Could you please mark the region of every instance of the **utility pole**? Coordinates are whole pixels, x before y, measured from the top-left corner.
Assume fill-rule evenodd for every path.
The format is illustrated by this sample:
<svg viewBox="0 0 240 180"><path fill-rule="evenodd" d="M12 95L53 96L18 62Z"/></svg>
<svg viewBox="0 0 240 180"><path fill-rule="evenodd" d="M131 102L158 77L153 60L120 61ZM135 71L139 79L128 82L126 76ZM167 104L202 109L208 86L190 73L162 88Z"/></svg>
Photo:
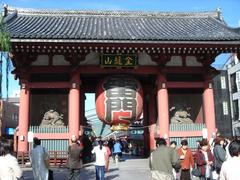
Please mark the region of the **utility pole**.
<svg viewBox="0 0 240 180"><path fill-rule="evenodd" d="M3 107L3 102L1 98L0 101L0 139L2 136L2 121Z"/></svg>
<svg viewBox="0 0 240 180"><path fill-rule="evenodd" d="M0 52L0 139L2 136L2 123L3 121L2 119L3 115L2 117L3 112L3 108L2 95L2 52Z"/></svg>

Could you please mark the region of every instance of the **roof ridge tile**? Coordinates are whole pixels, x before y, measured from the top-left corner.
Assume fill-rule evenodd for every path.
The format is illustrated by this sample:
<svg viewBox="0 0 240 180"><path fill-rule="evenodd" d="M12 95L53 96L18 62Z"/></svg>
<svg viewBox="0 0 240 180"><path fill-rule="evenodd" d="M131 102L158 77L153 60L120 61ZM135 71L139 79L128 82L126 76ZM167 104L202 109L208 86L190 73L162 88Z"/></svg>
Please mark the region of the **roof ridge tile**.
<svg viewBox="0 0 240 180"><path fill-rule="evenodd" d="M234 40L240 40L240 34L239 29L235 30L228 28L224 21L219 18L219 12L206 13L201 16L197 15L202 13L180 13L170 12L166 13L162 12L151 12L109 11L70 11L73 15L64 15L58 14L46 15L48 11L43 10L38 12L34 10L30 11L31 10L18 10L18 13L11 20L7 21L7 27L12 39L13 38L23 40L40 40L48 39L49 41L54 40L58 41L75 39L78 41L86 40L87 41L110 40L117 41L125 40L136 41L162 41L166 40L171 41L211 41ZM50 13L67 12L65 11L54 11ZM8 16L11 16L10 11Z"/></svg>
<svg viewBox="0 0 240 180"><path fill-rule="evenodd" d="M71 10L51 9L38 9L26 8L8 7L8 12L12 12L17 11L19 15L20 14L25 15L42 15L49 16L53 15L70 16L68 15L77 16L81 15L92 16L117 16L138 17L162 17L166 18L177 17L184 17L182 18L191 17L201 18L199 17L205 18L210 16L213 17L217 18L219 15L217 10L213 11L192 12L173 12L151 11L145 12L147 11L134 11L114 10Z"/></svg>

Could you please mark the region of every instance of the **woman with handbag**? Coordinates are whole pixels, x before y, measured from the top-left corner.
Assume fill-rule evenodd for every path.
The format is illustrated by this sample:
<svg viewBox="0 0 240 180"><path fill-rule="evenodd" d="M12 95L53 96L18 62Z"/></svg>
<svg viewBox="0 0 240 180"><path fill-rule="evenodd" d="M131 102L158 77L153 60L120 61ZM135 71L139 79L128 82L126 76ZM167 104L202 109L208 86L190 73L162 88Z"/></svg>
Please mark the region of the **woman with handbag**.
<svg viewBox="0 0 240 180"><path fill-rule="evenodd" d="M210 150L209 147L208 141L205 139L203 139L200 143L200 149L198 149L194 156L195 164L196 162L197 167L200 171L199 179L202 180L211 180L212 178L212 170L214 158L213 155Z"/></svg>

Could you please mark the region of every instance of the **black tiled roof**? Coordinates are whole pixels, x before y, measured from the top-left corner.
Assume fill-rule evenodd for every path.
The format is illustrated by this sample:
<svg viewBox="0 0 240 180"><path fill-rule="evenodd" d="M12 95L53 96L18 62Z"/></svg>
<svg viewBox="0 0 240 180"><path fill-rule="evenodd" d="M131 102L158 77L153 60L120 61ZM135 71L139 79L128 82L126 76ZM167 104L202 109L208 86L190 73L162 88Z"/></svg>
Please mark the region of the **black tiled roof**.
<svg viewBox="0 0 240 180"><path fill-rule="evenodd" d="M197 13L176 13L150 12L98 11L78 11L42 10L18 9L15 11L9 9L9 14L6 18L7 26L12 39L42 39L81 40L110 40L115 41L119 40L142 41L240 41L240 30L236 28L231 28L226 25L222 19L218 11Z"/></svg>

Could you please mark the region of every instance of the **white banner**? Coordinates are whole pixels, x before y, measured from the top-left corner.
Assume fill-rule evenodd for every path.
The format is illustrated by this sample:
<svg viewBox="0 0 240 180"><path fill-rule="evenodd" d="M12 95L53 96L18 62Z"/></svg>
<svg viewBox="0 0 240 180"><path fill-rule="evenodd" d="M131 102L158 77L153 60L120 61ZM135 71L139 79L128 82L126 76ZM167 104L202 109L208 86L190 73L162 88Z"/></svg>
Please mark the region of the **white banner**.
<svg viewBox="0 0 240 180"><path fill-rule="evenodd" d="M238 99L238 119L235 120L240 120L240 99Z"/></svg>
<svg viewBox="0 0 240 180"><path fill-rule="evenodd" d="M236 82L237 92L240 91L240 71L237 71L236 74Z"/></svg>

